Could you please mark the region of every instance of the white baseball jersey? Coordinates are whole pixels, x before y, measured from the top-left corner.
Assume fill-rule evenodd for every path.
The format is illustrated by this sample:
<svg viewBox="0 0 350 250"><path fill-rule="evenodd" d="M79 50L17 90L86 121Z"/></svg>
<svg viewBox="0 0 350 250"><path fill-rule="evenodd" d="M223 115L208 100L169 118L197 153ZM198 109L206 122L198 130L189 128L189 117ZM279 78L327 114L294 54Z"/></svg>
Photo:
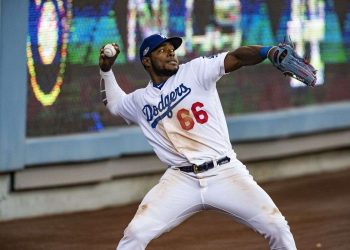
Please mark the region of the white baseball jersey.
<svg viewBox="0 0 350 250"><path fill-rule="evenodd" d="M227 156L232 159L236 157L231 145L224 113L221 104L216 87L216 82L225 74L224 65L224 60L227 53L222 53L214 56L197 58L187 63L179 65L179 71L161 85L155 85L151 82L144 88L139 89L129 94L125 94L118 85L112 71L106 72L100 72L105 85L106 95L105 103L112 114L122 116L128 123L132 122L138 124L160 160L169 166L184 166L192 164L198 164Z"/></svg>

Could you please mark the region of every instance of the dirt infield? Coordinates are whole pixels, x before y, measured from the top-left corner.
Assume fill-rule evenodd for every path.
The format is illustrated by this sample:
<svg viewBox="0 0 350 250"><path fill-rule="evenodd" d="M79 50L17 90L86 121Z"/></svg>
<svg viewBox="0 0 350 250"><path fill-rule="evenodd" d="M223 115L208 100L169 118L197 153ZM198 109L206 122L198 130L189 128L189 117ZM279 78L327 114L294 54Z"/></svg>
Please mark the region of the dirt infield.
<svg viewBox="0 0 350 250"><path fill-rule="evenodd" d="M263 188L268 192L288 220L297 243L298 249L308 250L317 249L346 250L350 249L350 170L334 173L329 173L262 184ZM97 211L4 222L0 223L0 250L7 250L36 250L40 249L51 250L61 249L80 250L92 249L96 250L109 249L114 249L121 236L124 229L136 210L137 204L127 206L110 208ZM215 212L203 212L194 216L170 232L151 242L147 249L156 250L164 249L175 250L201 250L226 249L255 250L268 249L267 243L263 238L252 231L236 223L228 216Z"/></svg>

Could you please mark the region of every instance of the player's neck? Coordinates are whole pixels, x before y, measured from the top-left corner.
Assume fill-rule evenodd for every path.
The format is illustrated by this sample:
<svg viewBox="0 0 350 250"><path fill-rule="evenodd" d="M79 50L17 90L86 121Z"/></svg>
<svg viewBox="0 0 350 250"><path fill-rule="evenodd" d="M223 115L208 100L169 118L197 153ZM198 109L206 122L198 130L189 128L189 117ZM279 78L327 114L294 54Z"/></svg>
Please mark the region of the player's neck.
<svg viewBox="0 0 350 250"><path fill-rule="evenodd" d="M151 79L153 84L158 85L158 84L162 84L167 81L170 77L171 76L165 76L151 75Z"/></svg>

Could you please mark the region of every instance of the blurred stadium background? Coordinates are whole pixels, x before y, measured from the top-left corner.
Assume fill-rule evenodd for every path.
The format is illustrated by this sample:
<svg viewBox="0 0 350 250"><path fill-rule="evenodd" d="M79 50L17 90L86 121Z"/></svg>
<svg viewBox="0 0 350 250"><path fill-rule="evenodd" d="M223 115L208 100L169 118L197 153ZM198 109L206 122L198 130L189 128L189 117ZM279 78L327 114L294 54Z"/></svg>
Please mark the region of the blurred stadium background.
<svg viewBox="0 0 350 250"><path fill-rule="evenodd" d="M316 88L307 88L283 76L267 62L257 66L240 70L221 79L218 88L227 118L231 139L238 156L248 167L258 181L262 181L325 171L334 171L350 167L350 2L339 0L154 0L29 0L0 0L0 220L93 209L138 201L157 180L165 167L157 159L137 127L126 125L123 120L110 115L100 101L98 57L100 47L106 43L117 42L122 50L114 70L119 83L127 93L146 85L148 78L138 59L138 48L143 38L153 33L183 37L185 42L178 50L181 62L202 55L209 55L251 44L274 45L288 35L295 41L298 52L308 57L318 70L318 80Z"/></svg>

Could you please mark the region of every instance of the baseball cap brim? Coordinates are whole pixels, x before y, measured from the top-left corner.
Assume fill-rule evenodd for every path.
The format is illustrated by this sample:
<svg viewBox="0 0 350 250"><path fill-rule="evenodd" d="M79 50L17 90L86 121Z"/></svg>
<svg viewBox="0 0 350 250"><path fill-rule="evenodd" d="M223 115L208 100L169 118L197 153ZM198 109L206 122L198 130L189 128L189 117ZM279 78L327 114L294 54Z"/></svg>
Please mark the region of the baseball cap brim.
<svg viewBox="0 0 350 250"><path fill-rule="evenodd" d="M152 35L144 40L143 44L141 45L140 52L140 59L142 60L143 57L145 57L149 56L151 52L152 52L162 45L163 44L167 42L171 43L174 47L175 50L180 47L182 43L182 39L179 37L172 37L168 38L162 37L159 35ZM144 53L146 48L147 48L147 53Z"/></svg>
<svg viewBox="0 0 350 250"><path fill-rule="evenodd" d="M175 50L180 47L182 43L182 39L179 37L171 37L167 39L154 48L153 50L157 48L162 44L166 42L167 42L171 43L174 47Z"/></svg>
<svg viewBox="0 0 350 250"><path fill-rule="evenodd" d="M175 51L178 47L180 47L182 43L182 39L179 37L172 37L165 39L162 41L161 41L153 46L152 46L146 56L150 56L148 55L155 50L163 44L167 42L171 43L174 47Z"/></svg>

